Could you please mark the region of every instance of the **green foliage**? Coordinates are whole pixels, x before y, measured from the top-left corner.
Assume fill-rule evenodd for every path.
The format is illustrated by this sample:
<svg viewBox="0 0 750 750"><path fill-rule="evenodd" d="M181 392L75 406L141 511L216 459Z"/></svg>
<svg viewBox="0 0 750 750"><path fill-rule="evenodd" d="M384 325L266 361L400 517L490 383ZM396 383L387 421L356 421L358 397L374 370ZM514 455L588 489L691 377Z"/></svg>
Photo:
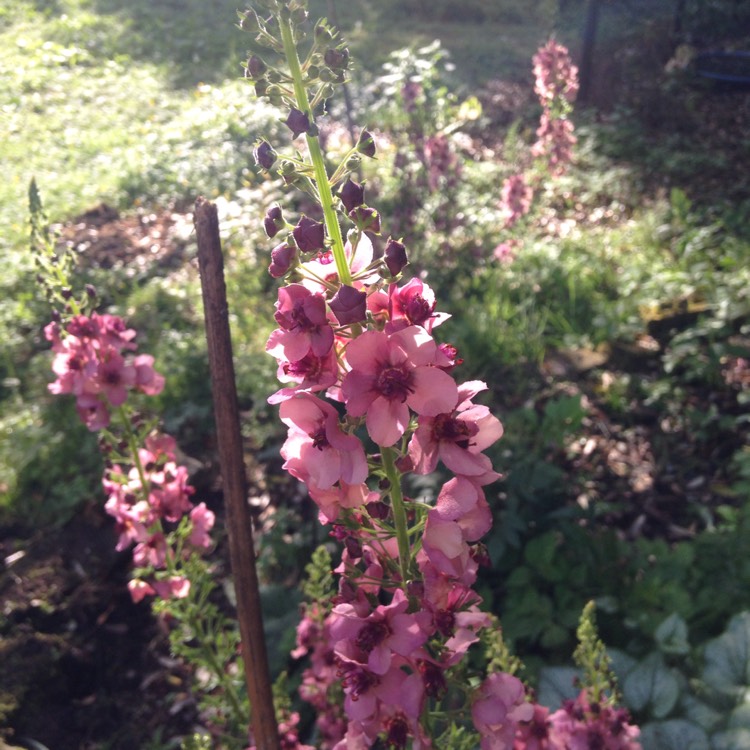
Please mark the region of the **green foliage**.
<svg viewBox="0 0 750 750"><path fill-rule="evenodd" d="M616 680L603 642L599 639L596 624L595 615L596 605L591 601L584 607L576 634L578 639L578 645L574 653L574 659L582 673L582 683L590 697L590 701L594 703L600 703L608 699L616 702Z"/></svg>

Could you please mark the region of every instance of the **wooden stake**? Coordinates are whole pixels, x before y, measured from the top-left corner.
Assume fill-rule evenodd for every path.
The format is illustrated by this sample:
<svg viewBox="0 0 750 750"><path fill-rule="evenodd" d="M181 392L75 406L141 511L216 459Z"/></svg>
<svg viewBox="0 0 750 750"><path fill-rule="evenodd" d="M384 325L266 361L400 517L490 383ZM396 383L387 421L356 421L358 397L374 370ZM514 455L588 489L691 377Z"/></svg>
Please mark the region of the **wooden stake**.
<svg viewBox="0 0 750 750"><path fill-rule="evenodd" d="M251 706L252 727L257 750L280 750L264 633L252 531L252 519L247 500L247 483L244 464L224 273L217 209L215 204L199 196L195 205L194 221L197 235L198 253L216 427L226 513L231 566L235 587L245 675Z"/></svg>

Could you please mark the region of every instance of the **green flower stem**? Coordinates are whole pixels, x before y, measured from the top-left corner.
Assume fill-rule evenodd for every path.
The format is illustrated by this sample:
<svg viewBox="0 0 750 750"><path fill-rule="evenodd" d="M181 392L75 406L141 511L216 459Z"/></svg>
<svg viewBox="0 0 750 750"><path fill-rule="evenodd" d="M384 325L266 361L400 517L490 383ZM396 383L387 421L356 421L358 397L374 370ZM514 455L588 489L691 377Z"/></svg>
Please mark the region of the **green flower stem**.
<svg viewBox="0 0 750 750"><path fill-rule="evenodd" d="M389 489L398 545L402 582L402 586L405 590L409 578L410 550L406 514L400 480L400 473L396 467L393 449L381 447L382 462L390 487Z"/></svg>
<svg viewBox="0 0 750 750"><path fill-rule="evenodd" d="M313 167L321 206L323 210L327 231L332 243L332 251L339 278L343 284L351 285L351 274L346 258L341 230L333 204L333 196L318 137L306 133L307 144ZM295 45L291 23L288 19L279 16L279 22L285 55L291 72L298 109L307 115L311 123L315 121L303 81L301 66Z"/></svg>
<svg viewBox="0 0 750 750"><path fill-rule="evenodd" d="M147 481L145 473L138 451L139 445L135 434L133 431L125 404L118 407L117 411L126 433L126 438L133 461L138 473L144 499L148 500L150 489L150 483Z"/></svg>

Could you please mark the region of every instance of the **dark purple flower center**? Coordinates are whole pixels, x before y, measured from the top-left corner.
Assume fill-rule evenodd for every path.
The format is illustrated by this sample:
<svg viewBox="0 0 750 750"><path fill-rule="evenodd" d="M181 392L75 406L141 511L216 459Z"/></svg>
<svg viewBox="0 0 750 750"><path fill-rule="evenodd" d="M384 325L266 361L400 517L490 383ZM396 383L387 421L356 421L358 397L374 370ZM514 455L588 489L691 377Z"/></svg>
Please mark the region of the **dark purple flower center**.
<svg viewBox="0 0 750 750"><path fill-rule="evenodd" d="M434 304L430 305L421 295L415 294L409 298L404 308L405 315L412 324L421 325L431 316L434 308Z"/></svg>
<svg viewBox="0 0 750 750"><path fill-rule="evenodd" d="M357 636L355 640L355 644L358 648L367 653L371 652L374 648L382 643L391 633L389 626L385 621L375 621L366 623Z"/></svg>
<svg viewBox="0 0 750 750"><path fill-rule="evenodd" d="M385 726L387 731L386 739L386 743L389 748L394 748L401 750L406 747L410 734L408 722L403 714L399 713L385 722Z"/></svg>
<svg viewBox="0 0 750 750"><path fill-rule="evenodd" d="M432 429L432 434L433 440L437 442L444 441L450 441L455 443L460 447L466 449L471 445L470 441L478 432L478 428L476 424L469 423L465 421L456 419L451 414L440 414L435 418Z"/></svg>
<svg viewBox="0 0 750 750"><path fill-rule="evenodd" d="M380 372L376 381L375 388L381 395L390 400L398 399L402 402L405 402L409 394L413 392L412 384L413 380L413 373L404 367L385 367Z"/></svg>
<svg viewBox="0 0 750 750"><path fill-rule="evenodd" d="M454 613L448 610L441 610L435 614L435 625L438 631L445 637L450 637L454 635L455 619Z"/></svg>
<svg viewBox="0 0 750 750"><path fill-rule="evenodd" d="M431 662L422 660L418 662L419 669L425 689L426 695L439 699L444 695L447 689L447 685L443 670L437 665Z"/></svg>
<svg viewBox="0 0 750 750"><path fill-rule="evenodd" d="M313 447L318 449L322 451L324 449L329 447L330 445L326 435L325 426L321 424L316 431L316 432L310 435L312 439L313 443Z"/></svg>
<svg viewBox="0 0 750 750"><path fill-rule="evenodd" d="M355 701L372 687L380 683L376 675L364 669L353 664L343 664L343 670L342 685L351 697Z"/></svg>

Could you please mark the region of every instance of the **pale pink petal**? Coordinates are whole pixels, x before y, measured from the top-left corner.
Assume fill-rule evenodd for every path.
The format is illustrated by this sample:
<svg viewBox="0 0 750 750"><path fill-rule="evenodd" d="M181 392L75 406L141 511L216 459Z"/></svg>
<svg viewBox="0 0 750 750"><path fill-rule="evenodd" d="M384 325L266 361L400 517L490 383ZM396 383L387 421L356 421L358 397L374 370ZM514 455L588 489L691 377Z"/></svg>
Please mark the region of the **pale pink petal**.
<svg viewBox="0 0 750 750"><path fill-rule="evenodd" d="M403 435L409 425L409 410L405 404L395 400L389 400L382 397L377 397L367 412L366 421L367 429L370 436L378 445L385 447L394 445Z"/></svg>
<svg viewBox="0 0 750 750"><path fill-rule="evenodd" d="M408 405L419 415L435 416L439 414L452 412L457 402L457 387L453 378L442 370L434 367L417 367L414 371L414 391L407 398Z"/></svg>

